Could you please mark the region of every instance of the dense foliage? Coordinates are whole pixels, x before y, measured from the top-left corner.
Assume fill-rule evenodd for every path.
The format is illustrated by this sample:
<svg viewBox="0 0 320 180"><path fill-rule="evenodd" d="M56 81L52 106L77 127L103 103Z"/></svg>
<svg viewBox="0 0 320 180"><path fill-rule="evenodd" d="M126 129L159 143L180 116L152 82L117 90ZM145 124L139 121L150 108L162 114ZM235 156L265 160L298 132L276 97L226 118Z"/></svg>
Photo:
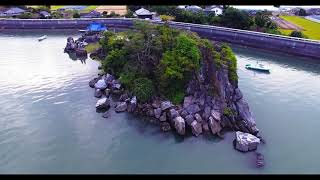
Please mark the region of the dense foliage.
<svg viewBox="0 0 320 180"><path fill-rule="evenodd" d="M305 35L300 31L292 31L290 34L291 37L305 38L309 38Z"/></svg>
<svg viewBox="0 0 320 180"><path fill-rule="evenodd" d="M217 15L213 12L208 14L201 12L193 12L186 10L182 9L178 9L177 6L159 6L144 6L143 7L153 12L157 12L157 14L161 15L165 15L173 17L175 21L182 22L213 25L221 26L240 29L257 31L275 34L281 34L276 25L270 18L272 14L268 11L261 11L254 15L250 15L248 12L231 7L227 5L223 6L223 15ZM128 7L129 10L134 11L143 6L129 6Z"/></svg>
<svg viewBox="0 0 320 180"><path fill-rule="evenodd" d="M106 57L102 62L102 67L104 71L114 74L119 79L126 89L130 91L137 96L138 100L144 102L150 100L150 98L156 95L170 100L175 104L181 103L185 95L186 85L195 73L199 71L203 57L211 57L210 61L220 67L223 63L228 69L230 79L236 81L237 77L236 70L236 59L231 50L227 45L217 46L219 45L213 45L210 41L201 39L198 35L190 32L174 29L166 25L161 26L153 25L144 21L136 21L134 30L116 33L108 31L103 34L100 44L106 53ZM209 48L209 54L204 54L202 49Z"/></svg>

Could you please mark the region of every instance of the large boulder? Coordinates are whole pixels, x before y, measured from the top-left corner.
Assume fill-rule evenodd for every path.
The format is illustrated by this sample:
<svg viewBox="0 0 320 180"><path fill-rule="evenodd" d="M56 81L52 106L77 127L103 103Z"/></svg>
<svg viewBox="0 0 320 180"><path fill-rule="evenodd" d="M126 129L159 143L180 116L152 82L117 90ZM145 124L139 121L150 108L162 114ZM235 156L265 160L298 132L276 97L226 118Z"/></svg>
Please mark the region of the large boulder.
<svg viewBox="0 0 320 180"><path fill-rule="evenodd" d="M183 109L181 112L181 115L184 119L188 114L188 112L187 111Z"/></svg>
<svg viewBox="0 0 320 180"><path fill-rule="evenodd" d="M177 112L175 109L170 109L169 113L169 117L172 119L173 119L179 116L178 110Z"/></svg>
<svg viewBox="0 0 320 180"><path fill-rule="evenodd" d="M156 109L156 108L160 108L161 106L161 101L157 99L152 102L152 107Z"/></svg>
<svg viewBox="0 0 320 180"><path fill-rule="evenodd" d="M188 96L184 97L183 107L185 108L191 105L192 103L193 105L193 96Z"/></svg>
<svg viewBox="0 0 320 180"><path fill-rule="evenodd" d="M214 118L210 116L209 119L208 123L210 128L213 135L218 134L220 133L218 132L220 132L222 128L219 122L214 119Z"/></svg>
<svg viewBox="0 0 320 180"><path fill-rule="evenodd" d="M216 110L212 109L214 110L211 110L211 115L215 120L220 122L221 120L221 113Z"/></svg>
<svg viewBox="0 0 320 180"><path fill-rule="evenodd" d="M100 89L96 89L94 95L95 97L100 98L101 98L102 94L101 90Z"/></svg>
<svg viewBox="0 0 320 180"><path fill-rule="evenodd" d="M204 120L207 121L208 121L209 118L211 114L211 107L210 106L206 106L204 109L203 116Z"/></svg>
<svg viewBox="0 0 320 180"><path fill-rule="evenodd" d="M200 109L199 105L195 104L192 104L190 105L185 108L186 110L189 114L194 114L199 112L200 111L202 110Z"/></svg>
<svg viewBox="0 0 320 180"><path fill-rule="evenodd" d="M110 107L110 100L109 99L105 97L106 98L102 98L98 100L95 106L97 109L106 109Z"/></svg>
<svg viewBox="0 0 320 180"><path fill-rule="evenodd" d="M260 139L255 136L251 134L238 131L236 132L235 147L235 148L240 151L245 152L256 150L259 143L260 143Z"/></svg>
<svg viewBox="0 0 320 180"><path fill-rule="evenodd" d="M256 134L260 131L259 130L256 126L256 124L252 114L249 108L249 105L242 99L236 102L236 106L239 116L239 118L243 120L244 122L243 124L249 129L249 133Z"/></svg>
<svg viewBox="0 0 320 180"><path fill-rule="evenodd" d="M185 135L185 123L184 119L180 116L177 117L173 119L175 130L176 128L177 133L181 135Z"/></svg>
<svg viewBox="0 0 320 180"><path fill-rule="evenodd" d="M195 120L193 116L191 115L187 115L185 118L186 123L190 126L191 126L191 123Z"/></svg>
<svg viewBox="0 0 320 180"><path fill-rule="evenodd" d="M108 97L110 94L110 92L111 90L107 88L104 90L106 96Z"/></svg>
<svg viewBox="0 0 320 180"><path fill-rule="evenodd" d="M202 128L201 124L196 121L193 121L191 124L191 129L193 134L196 136L200 135L202 132Z"/></svg>
<svg viewBox="0 0 320 180"><path fill-rule="evenodd" d="M95 78L89 81L89 86L92 88L96 87L95 86L95 85L99 79L100 78Z"/></svg>
<svg viewBox="0 0 320 180"><path fill-rule="evenodd" d="M196 113L194 116L196 120L198 123L202 123L202 121L203 121L201 116L199 115L201 114Z"/></svg>
<svg viewBox="0 0 320 180"><path fill-rule="evenodd" d="M202 128L204 132L209 132L210 130L207 122L205 122L202 124Z"/></svg>
<svg viewBox="0 0 320 180"><path fill-rule="evenodd" d="M134 97L132 97L127 108L128 112L132 112L136 109L137 105L137 99L135 95Z"/></svg>
<svg viewBox="0 0 320 180"><path fill-rule="evenodd" d="M126 102L122 102L116 105L118 106L115 107L115 111L118 112L122 112L127 110L127 106Z"/></svg>
<svg viewBox="0 0 320 180"><path fill-rule="evenodd" d="M163 113L162 114L159 119L161 122L165 122L166 120L166 113L165 112Z"/></svg>
<svg viewBox="0 0 320 180"><path fill-rule="evenodd" d="M170 101L163 101L161 104L161 110L164 111L174 106L173 105Z"/></svg>
<svg viewBox="0 0 320 180"><path fill-rule="evenodd" d="M107 74L104 75L104 78L103 78L106 84L113 83L111 82L115 79L113 75L112 77L112 75L107 73Z"/></svg>
<svg viewBox="0 0 320 180"><path fill-rule="evenodd" d="M154 110L154 114L157 119L159 119L161 115L162 110L160 109L162 108L157 108L155 109Z"/></svg>
<svg viewBox="0 0 320 180"><path fill-rule="evenodd" d="M107 88L107 85L103 79L101 79L97 81L94 86L96 89L100 89L103 90Z"/></svg>
<svg viewBox="0 0 320 180"><path fill-rule="evenodd" d="M127 100L129 97L128 93L125 93L121 95L119 99L119 101L123 101L122 102Z"/></svg>

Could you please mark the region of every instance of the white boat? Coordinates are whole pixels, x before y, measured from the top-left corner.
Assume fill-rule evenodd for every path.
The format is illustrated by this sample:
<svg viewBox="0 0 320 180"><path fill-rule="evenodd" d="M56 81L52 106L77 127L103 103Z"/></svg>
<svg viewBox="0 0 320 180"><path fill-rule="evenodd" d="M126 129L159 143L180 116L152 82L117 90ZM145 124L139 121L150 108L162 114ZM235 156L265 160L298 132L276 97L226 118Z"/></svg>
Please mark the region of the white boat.
<svg viewBox="0 0 320 180"><path fill-rule="evenodd" d="M38 41L41 41L47 38L47 35L45 35L39 38L38 37Z"/></svg>
<svg viewBox="0 0 320 180"><path fill-rule="evenodd" d="M246 64L245 68L248 69L256 70L261 71L270 72L270 68L262 64L258 63L256 64Z"/></svg>

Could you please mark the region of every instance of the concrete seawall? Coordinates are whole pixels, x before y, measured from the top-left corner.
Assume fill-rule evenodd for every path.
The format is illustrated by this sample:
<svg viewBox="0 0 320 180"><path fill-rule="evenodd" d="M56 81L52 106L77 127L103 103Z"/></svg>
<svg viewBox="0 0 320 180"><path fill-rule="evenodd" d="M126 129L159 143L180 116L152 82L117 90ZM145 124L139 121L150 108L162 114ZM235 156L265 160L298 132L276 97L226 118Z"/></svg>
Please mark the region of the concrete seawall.
<svg viewBox="0 0 320 180"><path fill-rule="evenodd" d="M219 41L232 43L250 47L258 48L271 51L297 55L320 59L320 41L309 40L269 34L235 29L204 25L175 22L169 22L170 26L176 28L190 30L196 32L201 36L214 40ZM103 19L56 19L52 20L40 19L0 19L0 29L50 29L83 29L93 21L102 23L112 28L131 28L135 19L127 18L107 18ZM156 24L163 24L163 22L152 22Z"/></svg>

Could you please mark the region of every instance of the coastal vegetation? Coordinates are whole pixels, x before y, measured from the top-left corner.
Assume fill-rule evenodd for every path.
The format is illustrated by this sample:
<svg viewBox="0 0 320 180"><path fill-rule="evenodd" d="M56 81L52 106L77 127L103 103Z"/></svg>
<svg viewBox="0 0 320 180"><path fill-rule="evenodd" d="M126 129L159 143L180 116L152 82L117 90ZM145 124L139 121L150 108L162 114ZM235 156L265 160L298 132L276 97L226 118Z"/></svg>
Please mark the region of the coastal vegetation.
<svg viewBox="0 0 320 180"><path fill-rule="evenodd" d="M102 46L98 43L100 42L95 42L97 43L91 43L86 46L85 45L85 50L89 53L91 53L95 51L101 47Z"/></svg>
<svg viewBox="0 0 320 180"><path fill-rule="evenodd" d="M317 23L309 20L302 17L296 16L281 16L279 17L294 24L299 26L304 29L302 32L304 34L309 38L311 39L320 40L320 35L319 31L320 27L320 23ZM291 35L289 34L292 33L292 30L285 30L281 29L282 32L287 35Z"/></svg>
<svg viewBox="0 0 320 180"><path fill-rule="evenodd" d="M169 99L175 104L181 103L185 95L185 88L188 82L194 74L200 70L202 58L208 56L213 58L209 59L218 67L224 66L228 67L230 80L237 81L236 64L236 59L230 47L224 43L223 45L213 44L207 40L201 39L197 34L190 32L174 29L166 25L162 26L154 25L146 22L138 21L135 24L135 30L123 32L115 33L108 31L103 34L100 44L106 54L106 58L102 62L102 66L103 70L116 76L127 89L135 94L140 101L148 101L152 97L157 95ZM98 45L91 45L95 47ZM95 49L91 47L88 49Z"/></svg>

